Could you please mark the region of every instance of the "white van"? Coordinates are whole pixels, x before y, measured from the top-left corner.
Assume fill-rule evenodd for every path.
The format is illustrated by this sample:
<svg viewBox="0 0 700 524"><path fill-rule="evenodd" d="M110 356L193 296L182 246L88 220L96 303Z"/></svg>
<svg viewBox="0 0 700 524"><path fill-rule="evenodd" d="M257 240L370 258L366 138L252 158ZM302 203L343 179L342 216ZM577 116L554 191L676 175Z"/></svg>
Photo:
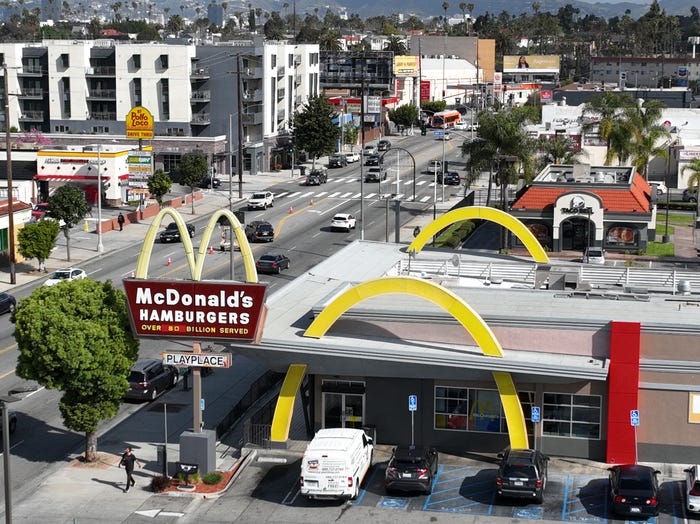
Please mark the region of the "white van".
<svg viewBox="0 0 700 524"><path fill-rule="evenodd" d="M329 498L333 499L344 498L355 499L359 495L360 485L372 465L373 449L373 441L362 430L345 428L320 429L308 446L302 458L300 481L300 493L309 498Z"/></svg>

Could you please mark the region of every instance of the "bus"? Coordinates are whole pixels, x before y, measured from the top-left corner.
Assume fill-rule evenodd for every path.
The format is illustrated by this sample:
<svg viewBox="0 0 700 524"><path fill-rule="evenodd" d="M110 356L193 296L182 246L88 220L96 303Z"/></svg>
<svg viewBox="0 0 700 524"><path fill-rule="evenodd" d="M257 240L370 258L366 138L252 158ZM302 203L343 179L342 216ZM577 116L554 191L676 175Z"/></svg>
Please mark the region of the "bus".
<svg viewBox="0 0 700 524"><path fill-rule="evenodd" d="M432 119L432 126L435 128L440 128L444 129L453 127L456 122L460 121L461 115L458 111L454 110L443 111L434 113Z"/></svg>

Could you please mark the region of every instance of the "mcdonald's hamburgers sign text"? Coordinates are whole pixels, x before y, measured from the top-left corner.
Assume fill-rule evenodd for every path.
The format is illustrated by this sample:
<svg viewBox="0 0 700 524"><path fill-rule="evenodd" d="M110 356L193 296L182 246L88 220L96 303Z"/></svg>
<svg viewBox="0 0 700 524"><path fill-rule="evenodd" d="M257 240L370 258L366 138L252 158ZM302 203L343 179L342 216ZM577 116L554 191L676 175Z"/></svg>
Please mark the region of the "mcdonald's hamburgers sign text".
<svg viewBox="0 0 700 524"><path fill-rule="evenodd" d="M123 282L127 297L132 328L136 336L208 339L254 339L262 311L266 286L258 284L247 284L222 282L172 281L136 279L124 279Z"/></svg>

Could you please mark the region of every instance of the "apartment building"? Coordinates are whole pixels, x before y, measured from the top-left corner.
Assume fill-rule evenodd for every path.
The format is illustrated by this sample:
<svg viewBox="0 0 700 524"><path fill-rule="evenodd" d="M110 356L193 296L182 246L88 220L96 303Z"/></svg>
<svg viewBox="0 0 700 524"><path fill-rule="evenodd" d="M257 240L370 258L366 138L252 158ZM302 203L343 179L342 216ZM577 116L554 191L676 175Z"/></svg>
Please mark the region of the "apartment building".
<svg viewBox="0 0 700 524"><path fill-rule="evenodd" d="M36 129L49 136L56 135L60 143L70 142L75 145L94 142L94 135L110 135L118 142L126 137L125 117L133 107L142 106L149 110L154 119L154 139L148 143L154 148L155 166L169 170L177 166L179 157L199 145L219 172L229 172L231 159L237 165L238 144L242 144L245 169L254 173L291 162L281 157L278 141L289 130L292 113L305 102L309 95L318 92L318 44L292 45L284 41L265 41L261 36L250 40L203 45L178 41L152 42L129 42L106 39L82 41L48 40L40 42L0 43L0 61L6 64L10 127L25 131ZM241 114L239 114L237 79L241 80ZM238 117L241 116L241 140L238 139ZM171 139L161 144L161 138Z"/></svg>

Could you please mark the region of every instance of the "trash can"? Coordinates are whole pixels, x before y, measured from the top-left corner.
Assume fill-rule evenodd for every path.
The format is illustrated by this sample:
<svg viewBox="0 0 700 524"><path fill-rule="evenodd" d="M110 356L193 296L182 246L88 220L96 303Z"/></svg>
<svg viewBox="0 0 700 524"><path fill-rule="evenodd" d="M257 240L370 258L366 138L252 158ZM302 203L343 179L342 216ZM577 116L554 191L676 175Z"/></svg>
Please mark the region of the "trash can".
<svg viewBox="0 0 700 524"><path fill-rule="evenodd" d="M161 469L163 476L168 476L167 452L165 444L157 445L157 462L161 465Z"/></svg>
<svg viewBox="0 0 700 524"><path fill-rule="evenodd" d="M296 166L300 173L301 178L302 177L306 176L306 166L300 165Z"/></svg>
<svg viewBox="0 0 700 524"><path fill-rule="evenodd" d="M376 425L370 424L368 424L362 427L362 428L366 435L372 439L373 440L373 444L376 445L377 444L376 435Z"/></svg>

